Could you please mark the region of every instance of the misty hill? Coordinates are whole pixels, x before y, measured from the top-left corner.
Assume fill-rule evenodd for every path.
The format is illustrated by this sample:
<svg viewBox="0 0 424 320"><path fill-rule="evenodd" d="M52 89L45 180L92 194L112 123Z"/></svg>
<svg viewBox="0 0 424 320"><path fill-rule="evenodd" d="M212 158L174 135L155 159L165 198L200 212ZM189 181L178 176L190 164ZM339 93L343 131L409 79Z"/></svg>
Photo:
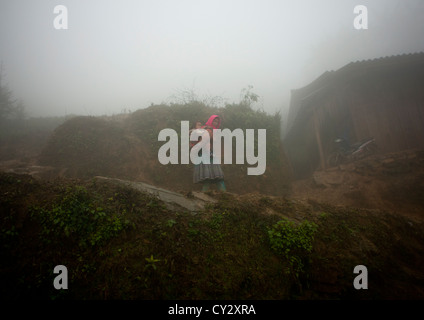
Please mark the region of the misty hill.
<svg viewBox="0 0 424 320"><path fill-rule="evenodd" d="M1 248L0 252L2 289L0 295L5 298L74 299L418 299L424 298L422 250L424 245L422 227L424 156L422 150L402 154L379 155L316 173L307 180L291 181L291 176L280 140L280 117L251 109L246 104L230 105L224 108L212 108L199 103L179 105L156 105L133 113L107 117L74 117L63 122L54 130L45 129L27 156L33 160L18 159L25 144L33 144L34 139L19 138L12 157L3 147L2 162L19 161L21 166L3 164L0 175ZM192 165L161 165L157 158L158 149L164 143L156 140L161 129L172 128L179 132L180 120L204 121L212 114L222 115L224 128L267 128L267 170L263 176L250 176L246 174L247 165L223 165L229 193L209 192L208 197L213 199L195 214L182 208L171 208L159 198L134 186L144 183L176 191L189 202L196 198L186 192L197 188L192 183ZM68 267L71 290L58 291L52 287L52 268L60 263ZM353 267L365 264L369 273L369 290L358 290L353 287ZM121 178L129 183L114 183ZM93 178L100 175L108 178Z"/></svg>
<svg viewBox="0 0 424 320"><path fill-rule="evenodd" d="M172 190L186 192L197 188L192 183L193 165L162 165L158 160L158 150L165 142L158 141L159 132L167 127L173 129L180 135L181 121L190 121L190 125L199 120L205 123L212 114L219 114L223 120L222 128L237 129L267 129L267 165L265 173L259 176L247 176L247 165L222 164L228 191L235 193L259 192L274 195L287 194L290 180L290 172L280 140L280 114L270 115L261 111L256 111L246 104L228 105L224 108L213 108L200 103L193 103L181 105L156 105L119 117L75 117L65 122L55 130L42 151L39 160L40 165L55 167L56 173L66 177L75 177L86 178L99 175L145 182Z"/></svg>

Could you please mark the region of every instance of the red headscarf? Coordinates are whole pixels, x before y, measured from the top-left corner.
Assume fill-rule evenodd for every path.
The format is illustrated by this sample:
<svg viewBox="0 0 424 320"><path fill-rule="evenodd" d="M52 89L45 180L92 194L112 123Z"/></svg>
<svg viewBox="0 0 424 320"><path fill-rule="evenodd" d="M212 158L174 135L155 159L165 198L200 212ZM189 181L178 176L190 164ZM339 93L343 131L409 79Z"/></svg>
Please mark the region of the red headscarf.
<svg viewBox="0 0 424 320"><path fill-rule="evenodd" d="M212 115L208 120L205 125L205 126L209 126L215 128L213 129L218 129L220 127L221 121L220 117L217 115ZM216 127L212 124L215 118L218 118L218 125Z"/></svg>

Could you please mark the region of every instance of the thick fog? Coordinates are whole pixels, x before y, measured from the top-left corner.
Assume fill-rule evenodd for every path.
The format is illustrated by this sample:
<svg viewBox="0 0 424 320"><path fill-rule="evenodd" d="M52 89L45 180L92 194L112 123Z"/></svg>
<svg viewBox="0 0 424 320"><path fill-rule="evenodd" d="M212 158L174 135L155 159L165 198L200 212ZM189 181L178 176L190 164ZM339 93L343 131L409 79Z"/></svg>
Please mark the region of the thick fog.
<svg viewBox="0 0 424 320"><path fill-rule="evenodd" d="M280 110L285 114L289 105L291 90L305 86L327 70L335 70L352 61L424 51L424 0L374 0L370 1L348 0L299 0L295 1L247 0L167 0L144 1L64 0L0 0L0 57L3 69L2 82L7 83L15 98L22 99L29 116L61 116L70 114L93 115L115 114L147 107L152 104L172 102L183 90L195 92L200 98L220 96L230 103L239 101L241 90L251 85L260 99L255 106L271 113ZM367 29L355 29L354 20L359 14L353 11L358 4L367 7ZM63 11L53 11L58 4L67 8L67 21ZM56 29L57 25L64 26L67 22L67 29Z"/></svg>

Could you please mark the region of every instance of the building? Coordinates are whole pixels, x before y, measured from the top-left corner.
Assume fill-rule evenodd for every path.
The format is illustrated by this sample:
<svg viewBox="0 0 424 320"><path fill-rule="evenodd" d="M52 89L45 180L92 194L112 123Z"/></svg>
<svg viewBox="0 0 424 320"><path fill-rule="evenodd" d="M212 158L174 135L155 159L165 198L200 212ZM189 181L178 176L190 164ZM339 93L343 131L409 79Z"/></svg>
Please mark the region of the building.
<svg viewBox="0 0 424 320"><path fill-rule="evenodd" d="M317 169L326 169L328 156L334 149L334 140L342 137L352 144L370 137L374 138L379 148L379 152L395 152L413 148L424 148L424 53L415 53L362 61L353 62L336 71L326 72L307 86L291 91L291 100L286 132L283 139L284 146L296 178L307 177Z"/></svg>

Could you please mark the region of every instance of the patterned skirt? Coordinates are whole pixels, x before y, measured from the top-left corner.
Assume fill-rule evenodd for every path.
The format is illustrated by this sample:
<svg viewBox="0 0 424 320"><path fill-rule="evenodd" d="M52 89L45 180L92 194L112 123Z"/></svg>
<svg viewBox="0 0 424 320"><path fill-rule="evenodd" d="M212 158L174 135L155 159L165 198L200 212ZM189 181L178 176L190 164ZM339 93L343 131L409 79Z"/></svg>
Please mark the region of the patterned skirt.
<svg viewBox="0 0 424 320"><path fill-rule="evenodd" d="M222 170L220 164L212 164L214 163L206 164L200 163L200 164L194 166L193 182L196 183L202 182L206 180L214 180L218 181L224 179L224 175Z"/></svg>

